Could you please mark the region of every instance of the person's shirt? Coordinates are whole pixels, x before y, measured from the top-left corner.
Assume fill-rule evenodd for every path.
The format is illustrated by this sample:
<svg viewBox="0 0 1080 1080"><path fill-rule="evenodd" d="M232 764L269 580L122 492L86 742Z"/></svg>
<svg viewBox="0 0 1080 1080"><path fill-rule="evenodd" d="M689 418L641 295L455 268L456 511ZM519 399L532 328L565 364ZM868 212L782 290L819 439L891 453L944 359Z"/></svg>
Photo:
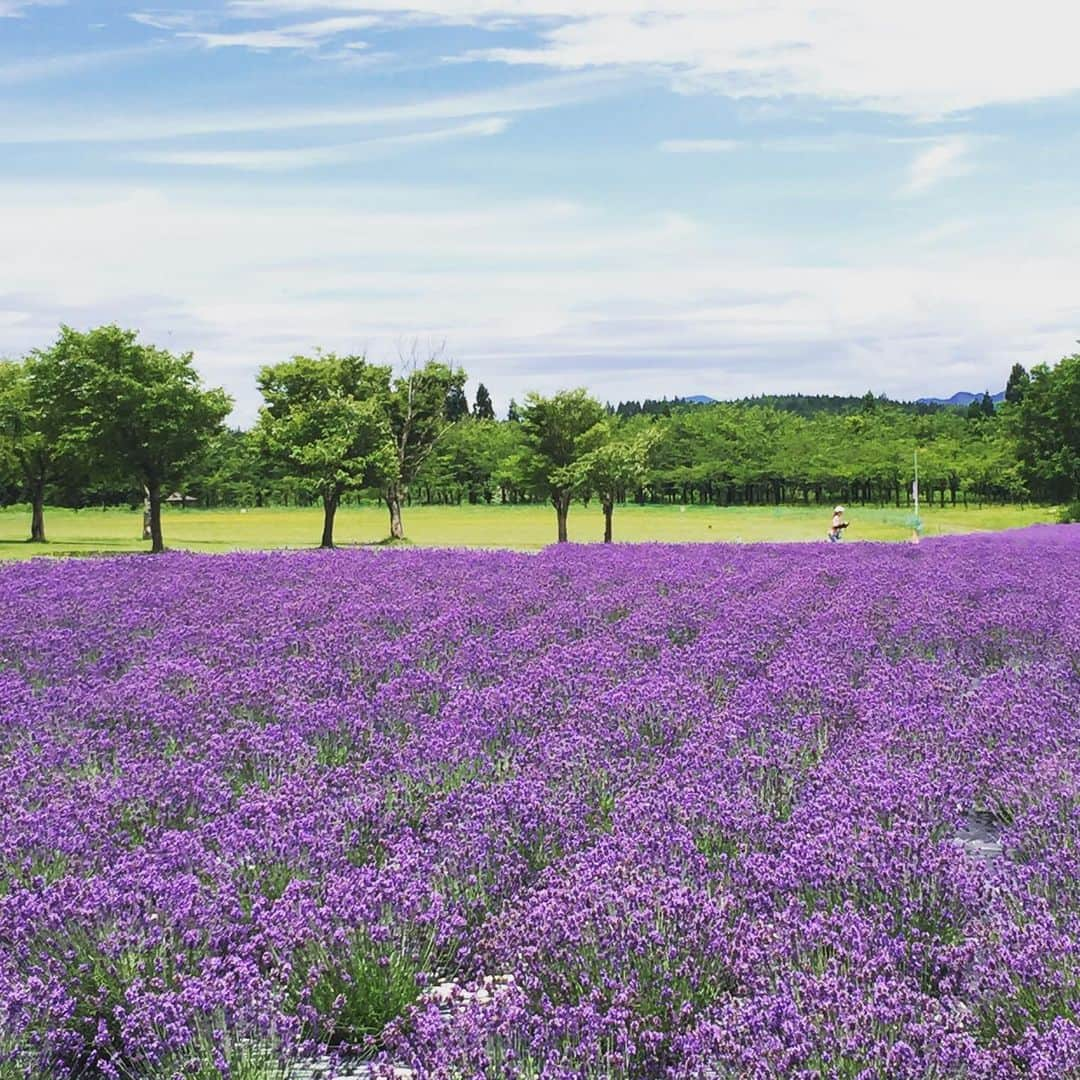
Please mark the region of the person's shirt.
<svg viewBox="0 0 1080 1080"><path fill-rule="evenodd" d="M838 512L833 514L831 528L834 530L839 529L838 528L842 522L843 515Z"/></svg>

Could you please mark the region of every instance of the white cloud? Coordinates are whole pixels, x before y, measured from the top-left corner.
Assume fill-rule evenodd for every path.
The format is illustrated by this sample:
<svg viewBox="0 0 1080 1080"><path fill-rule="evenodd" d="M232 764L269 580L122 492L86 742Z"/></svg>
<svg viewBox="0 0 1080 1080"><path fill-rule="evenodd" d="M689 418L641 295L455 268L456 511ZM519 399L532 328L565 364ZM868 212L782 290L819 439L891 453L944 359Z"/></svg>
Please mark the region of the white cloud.
<svg viewBox="0 0 1080 1080"><path fill-rule="evenodd" d="M429 98L400 104L357 106L320 106L180 114L130 114L112 118L73 116L66 120L55 120L56 109L50 109L49 119L25 113L13 119L0 120L0 144L17 144L156 141L188 136L308 130L319 128L398 125L433 120L466 119L542 111L611 94L619 83L608 76L575 75L549 78L480 92Z"/></svg>
<svg viewBox="0 0 1080 1080"><path fill-rule="evenodd" d="M318 344L339 349L369 346L372 355L390 358L399 338L444 339L467 369L506 396L583 382L610 399L675 392L751 393L766 390L879 390L915 396L927 389L928 372L980 386L1003 380L1012 362L1054 358L1075 338L1074 254L1078 223L1057 221L1035 259L1026 233L991 259L971 247L894 247L887 263L876 248L839 266L814 265L794 250L763 253L758 238L717 232L686 216L659 213L624 222L599 207L508 200L490 205L432 190L343 189L303 202L282 194L265 203L246 186L167 195L153 188L109 192L81 186L0 187L0 234L20 258L0 266L0 353L11 354L51 339L61 321L119 320L176 349L194 349L203 371L238 395L244 419L254 412L253 372L259 364Z"/></svg>
<svg viewBox="0 0 1080 1080"><path fill-rule="evenodd" d="M275 29L254 30L231 32L213 32L185 30L178 33L179 37L197 40L207 48L242 47L259 50L266 49L310 49L315 48L343 34L372 27L378 20L365 16L343 16L302 23L289 24Z"/></svg>
<svg viewBox="0 0 1080 1080"><path fill-rule="evenodd" d="M507 119L495 117L446 128L415 132L335 145L248 150L186 150L134 153L129 158L146 163L173 166L226 168L253 171L292 171L357 161L411 147L446 142L469 137L490 137L503 133L509 125Z"/></svg>
<svg viewBox="0 0 1080 1080"><path fill-rule="evenodd" d="M738 140L722 139L674 139L664 141L659 145L660 150L667 153L684 154L709 154L730 152L739 149L742 144Z"/></svg>
<svg viewBox="0 0 1080 1080"><path fill-rule="evenodd" d="M134 47L37 57L0 65L0 86L23 84L46 79L76 75L89 71L95 71L149 55L160 50L156 45Z"/></svg>
<svg viewBox="0 0 1080 1080"><path fill-rule="evenodd" d="M0 18L11 17L20 17L29 9L33 7L50 6L62 6L67 0L0 0Z"/></svg>
<svg viewBox="0 0 1080 1080"><path fill-rule="evenodd" d="M741 0L233 0L228 9L237 16L266 19L310 11L358 11L435 22L477 23L490 28L508 20L533 28L541 39L535 46L487 49L472 55L505 63L541 65L570 70L610 66L661 69L676 77L681 87L712 90L738 97L806 96L907 115L936 116L996 103L1024 102L1080 91L1080 72L1073 51L1077 22L1073 0L1029 0L1024 4L978 0L820 0L777 0L757 5Z"/></svg>
<svg viewBox="0 0 1080 1080"><path fill-rule="evenodd" d="M953 137L940 140L916 154L909 167L908 177L903 192L909 195L922 195L946 179L964 175L972 171L971 152L971 140L964 137Z"/></svg>
<svg viewBox="0 0 1080 1080"><path fill-rule="evenodd" d="M129 14L129 18L138 23L155 29L174 30L192 29L199 23L199 16L194 12L164 13L155 11L151 12L134 12Z"/></svg>

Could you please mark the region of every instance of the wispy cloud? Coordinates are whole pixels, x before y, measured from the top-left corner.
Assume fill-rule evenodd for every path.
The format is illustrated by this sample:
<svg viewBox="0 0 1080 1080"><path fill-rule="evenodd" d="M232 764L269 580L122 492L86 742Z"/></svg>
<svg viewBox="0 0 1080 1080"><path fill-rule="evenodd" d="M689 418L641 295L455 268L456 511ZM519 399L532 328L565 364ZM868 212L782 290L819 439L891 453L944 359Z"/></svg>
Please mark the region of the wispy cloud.
<svg viewBox="0 0 1080 1080"><path fill-rule="evenodd" d="M122 319L162 341L173 330L177 348L193 348L210 378L228 377L249 417L254 411L252 371L262 362L319 344L340 350L371 342L373 354L412 334L448 340L471 374L515 397L527 389L554 390L573 377L614 398L721 388L731 393L864 387L870 371L881 389L917 396L925 390L928 369L940 373L961 356L1004 376L1017 357L1025 363L1072 343L1067 328L1049 334L1032 327L1067 327L1075 310L1070 242L1055 241L1016 273L1014 260L968 256L954 247L889 263L878 252L838 268L779 255L765 262L756 257L757 237L721 248L700 225L646 214L620 221L602 207L469 198L404 187L388 193L347 186L305 201L286 194L267 200L220 186L203 194L71 184L36 189L14 184L0 186L0 233L21 258L0 268L0 306L20 322L0 336L0 351L14 352L46 341L60 321L92 309L95 321ZM152 311L134 303L134 297L155 297Z"/></svg>
<svg viewBox="0 0 1080 1080"><path fill-rule="evenodd" d="M192 29L199 25L200 15L194 12L164 13L155 11L129 13L129 18L137 23L156 29L175 31L176 30Z"/></svg>
<svg viewBox="0 0 1080 1080"><path fill-rule="evenodd" d="M755 5L724 0L501 0L414 0L409 4L441 17L477 15L496 9L522 18L533 15L539 40L533 45L476 51L476 57L511 64L545 65L566 70L616 66L667 70L682 87L742 98L804 97L910 116L939 116L991 105L1066 96L1080 89L1080 70L1075 63L1063 0L1031 0L1027 5L987 4L981 0L953 0L945 6L935 0L823 0L818 4L787 0ZM393 0L369 0L370 7L389 7Z"/></svg>
<svg viewBox="0 0 1080 1080"><path fill-rule="evenodd" d="M607 76L585 74L544 79L468 94L448 95L398 104L344 107L323 106L178 114L130 114L109 120L73 116L59 123L39 117L26 116L0 121L0 144L89 143L163 141L178 137L372 126L390 126L437 120L451 120L537 112L611 95L622 82Z"/></svg>
<svg viewBox="0 0 1080 1080"><path fill-rule="evenodd" d="M18 258L0 262L0 353L45 343L60 322L121 321L177 348L192 348L212 379L220 372L252 412L257 364L313 346L390 348L400 336L445 338L470 371L507 395L583 381L610 399L680 393L826 389L925 394L927 378L998 385L989 373L1072 347L1079 220L1069 179L1080 75L1058 17L1066 0L1031 0L1027 9L979 0L766 0L171 0L91 1L56 9L0 0L0 40L0 84L70 76L71 86L48 82L8 91L0 116L0 236ZM963 109L1055 97L966 118ZM728 102L694 100L671 90L727 95ZM128 45L159 51L138 68ZM362 68L372 55L389 59L373 77ZM980 169L976 184L947 179ZM955 373L956 362L986 374Z"/></svg>
<svg viewBox="0 0 1080 1080"><path fill-rule="evenodd" d="M974 167L971 159L972 141L965 137L951 137L940 141L918 153L910 163L907 180L903 188L903 193L909 195L922 195L945 180L970 173Z"/></svg>
<svg viewBox="0 0 1080 1080"><path fill-rule="evenodd" d="M62 6L67 0L0 0L0 18L22 16L24 12L33 7L48 6Z"/></svg>
<svg viewBox="0 0 1080 1080"><path fill-rule="evenodd" d="M1074 60L1064 0L1030 0L1025 4L988 4L983 0L911 0L899 5L890 0L776 0L756 6L741 0L229 0L226 15L268 24L217 35L220 44L300 48L300 44L277 45L278 35L295 42L295 27L275 25L276 20L316 14L327 19L355 16L412 23L475 25L490 31L510 24L534 36L519 46L465 50L463 58L561 69L632 68L666 72L681 90L760 99L802 97L910 116L934 117L991 105L1065 96L1080 90L1080 70Z"/></svg>
<svg viewBox="0 0 1080 1080"><path fill-rule="evenodd" d="M208 48L242 47L256 50L271 49L313 49L343 34L366 29L376 24L378 20L365 16L342 16L288 25L273 29L249 30L232 32L180 31L177 36L196 40Z"/></svg>
<svg viewBox="0 0 1080 1080"><path fill-rule="evenodd" d="M134 153L130 158L144 163L185 167L222 168L250 171L294 171L347 163L387 154L413 147L476 137L491 137L503 133L510 124L505 118L494 117L451 127L326 146L247 150L187 150Z"/></svg>
<svg viewBox="0 0 1080 1080"><path fill-rule="evenodd" d="M731 152L738 149L742 145L738 140L722 139L676 139L663 141L659 145L660 150L667 153L682 154L711 154Z"/></svg>
<svg viewBox="0 0 1080 1080"><path fill-rule="evenodd" d="M65 77L107 68L158 52L161 47L153 45L36 57L0 65L0 86L18 85L53 78Z"/></svg>

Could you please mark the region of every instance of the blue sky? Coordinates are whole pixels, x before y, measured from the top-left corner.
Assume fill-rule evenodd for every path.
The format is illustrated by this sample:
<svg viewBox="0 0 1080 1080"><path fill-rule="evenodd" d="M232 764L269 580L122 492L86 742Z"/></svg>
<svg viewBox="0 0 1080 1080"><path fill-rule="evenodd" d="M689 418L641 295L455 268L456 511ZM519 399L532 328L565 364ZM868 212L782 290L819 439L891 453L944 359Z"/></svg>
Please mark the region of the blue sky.
<svg viewBox="0 0 1080 1080"><path fill-rule="evenodd" d="M0 355L16 355L53 339L58 325L117 321L174 350L193 350L206 379L231 390L241 423L255 415L257 367L318 346L393 362L404 351L441 347L504 405L511 396L581 384L608 400L703 392L720 397L766 392L883 392L902 397L1001 387L1013 362L1055 361L1080 338L1080 69L1072 52L1080 20L1064 0L1011 3L869 0L731 2L721 0L224 0L149 6L110 0L0 0Z"/></svg>

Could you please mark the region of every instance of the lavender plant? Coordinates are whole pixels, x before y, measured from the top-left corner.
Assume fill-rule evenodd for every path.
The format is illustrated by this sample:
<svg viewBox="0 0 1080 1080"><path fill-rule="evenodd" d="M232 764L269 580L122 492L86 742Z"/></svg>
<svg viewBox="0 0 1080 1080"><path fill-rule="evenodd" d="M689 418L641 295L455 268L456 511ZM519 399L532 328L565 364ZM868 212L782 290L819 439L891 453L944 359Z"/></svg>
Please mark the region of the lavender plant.
<svg viewBox="0 0 1080 1080"><path fill-rule="evenodd" d="M1064 525L996 536L939 539L916 546L852 545L578 548L564 545L536 556L396 550L29 562L0 571L0 1077L279 1080L299 1061L358 1054L422 1077L559 1078L747 1077L1054 1078L1080 1074L1080 533Z"/></svg>

